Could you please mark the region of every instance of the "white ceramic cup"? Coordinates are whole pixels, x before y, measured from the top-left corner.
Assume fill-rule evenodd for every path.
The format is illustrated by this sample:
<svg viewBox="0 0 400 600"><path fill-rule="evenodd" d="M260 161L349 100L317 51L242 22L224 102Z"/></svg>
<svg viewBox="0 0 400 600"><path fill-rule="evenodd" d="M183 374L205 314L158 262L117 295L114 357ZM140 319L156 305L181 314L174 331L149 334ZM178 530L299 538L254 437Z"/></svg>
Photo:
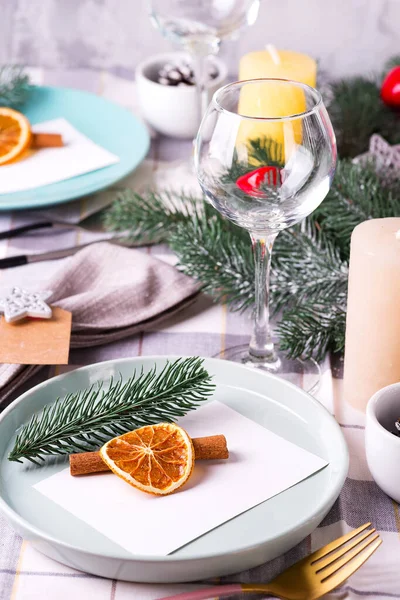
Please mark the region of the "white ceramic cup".
<svg viewBox="0 0 400 600"><path fill-rule="evenodd" d="M139 64L136 69L136 79L138 96L143 117L158 132L171 137L192 139L196 136L199 127L197 98L195 86L184 85L180 86L173 86L161 85L155 81L159 69L167 63L178 63L187 58L187 54L180 52L171 52L153 56ZM209 82L208 87L209 99L211 100L212 94L225 83L227 75L227 69L223 62L214 57L209 58L216 65L218 72L217 76Z"/></svg>
<svg viewBox="0 0 400 600"><path fill-rule="evenodd" d="M395 429L394 423L400 416L400 383L395 383L376 392L368 402L366 414L366 433L365 437L367 462L372 475L378 486L389 496L400 503L400 437L392 433Z"/></svg>

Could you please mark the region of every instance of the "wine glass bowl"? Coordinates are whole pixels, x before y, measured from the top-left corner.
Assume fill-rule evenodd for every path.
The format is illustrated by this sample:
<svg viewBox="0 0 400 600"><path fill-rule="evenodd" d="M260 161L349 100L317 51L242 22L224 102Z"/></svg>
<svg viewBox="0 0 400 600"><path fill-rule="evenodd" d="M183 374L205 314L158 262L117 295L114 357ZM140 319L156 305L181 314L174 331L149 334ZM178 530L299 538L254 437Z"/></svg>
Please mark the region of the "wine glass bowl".
<svg viewBox="0 0 400 600"><path fill-rule="evenodd" d="M216 92L205 116L199 132L195 161L199 182L208 200L222 214L239 226L253 233L276 233L302 220L320 204L328 192L334 172L336 158L333 132L319 93L308 85L282 80L269 79L238 82L225 86ZM283 96L289 110L304 105L304 112L299 114L278 115L285 111L280 100ZM256 98L267 98L264 108ZM255 116L248 115L249 109L254 105Z"/></svg>
<svg viewBox="0 0 400 600"><path fill-rule="evenodd" d="M242 28L253 24L257 18L260 0L148 0L148 4L151 21L164 37L180 45L191 55L198 95L199 124L208 104L206 89L207 71L206 64L207 57L212 54L217 54L222 40L235 38Z"/></svg>
<svg viewBox="0 0 400 600"><path fill-rule="evenodd" d="M254 329L249 346L225 350L223 358L239 361L255 367L279 374L296 372L313 373L317 369L315 361L291 361L274 345L269 320L269 276L273 243L279 232L301 221L317 208L329 191L336 165L336 142L330 120L319 92L303 83L279 79L260 79L231 83L215 93L202 121L196 141L195 164L198 179L207 200L225 217L250 233L255 259L255 296ZM315 389L315 381L308 379L305 385L306 389Z"/></svg>
<svg viewBox="0 0 400 600"><path fill-rule="evenodd" d="M234 0L230 2L222 2L218 0L150 0L150 16L155 27L159 29L163 36L186 47L190 51L195 46L207 46L208 50L218 51L221 40L232 38L244 27L253 24L257 18L259 6L259 0Z"/></svg>

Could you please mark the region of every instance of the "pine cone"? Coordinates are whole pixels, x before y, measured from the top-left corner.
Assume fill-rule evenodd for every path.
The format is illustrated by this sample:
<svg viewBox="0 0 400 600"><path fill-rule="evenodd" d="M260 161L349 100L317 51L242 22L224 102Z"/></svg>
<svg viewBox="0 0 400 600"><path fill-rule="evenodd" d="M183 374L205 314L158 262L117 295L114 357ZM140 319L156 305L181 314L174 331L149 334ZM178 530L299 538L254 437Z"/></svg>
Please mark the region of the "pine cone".
<svg viewBox="0 0 400 600"><path fill-rule="evenodd" d="M167 63L158 71L157 78L157 82L163 85L175 86L184 85L195 85L195 77L194 72L191 66L188 62L182 62L178 64ZM214 79L218 73L216 66L211 63L208 68L208 75L210 79Z"/></svg>

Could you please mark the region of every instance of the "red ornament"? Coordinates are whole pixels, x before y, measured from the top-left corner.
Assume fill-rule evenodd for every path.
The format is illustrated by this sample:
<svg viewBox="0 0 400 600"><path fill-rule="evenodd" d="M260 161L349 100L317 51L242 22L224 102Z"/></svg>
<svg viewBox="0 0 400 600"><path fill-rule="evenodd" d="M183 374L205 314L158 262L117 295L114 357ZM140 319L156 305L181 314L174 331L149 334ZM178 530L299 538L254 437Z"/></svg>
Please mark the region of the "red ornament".
<svg viewBox="0 0 400 600"><path fill-rule="evenodd" d="M386 76L383 82L381 90L381 97L384 103L389 106L395 108L400 108L400 65L393 68Z"/></svg>
<svg viewBox="0 0 400 600"><path fill-rule="evenodd" d="M274 166L264 166L239 177L236 182L237 187L246 193L250 195L256 196L260 195L260 188L263 183L276 186L282 183L281 174L280 169Z"/></svg>

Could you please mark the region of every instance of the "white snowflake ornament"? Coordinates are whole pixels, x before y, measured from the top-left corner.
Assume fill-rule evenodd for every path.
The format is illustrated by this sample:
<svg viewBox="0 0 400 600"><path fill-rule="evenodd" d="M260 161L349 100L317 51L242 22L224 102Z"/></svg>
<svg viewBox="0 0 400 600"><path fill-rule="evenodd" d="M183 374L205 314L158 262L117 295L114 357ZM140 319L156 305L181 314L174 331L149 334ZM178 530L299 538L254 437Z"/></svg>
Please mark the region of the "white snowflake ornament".
<svg viewBox="0 0 400 600"><path fill-rule="evenodd" d="M372 159L374 161L376 170L383 180L388 184L400 179L400 144L395 145L391 145L383 138L379 134L375 134L370 137L369 151L353 159L353 163L365 164Z"/></svg>
<svg viewBox="0 0 400 600"><path fill-rule="evenodd" d="M11 323L27 317L50 319L52 315L52 311L51 307L47 305L45 301L52 295L51 291L34 292L25 290L15 286L9 294L0 298L0 312L4 313L5 322Z"/></svg>

